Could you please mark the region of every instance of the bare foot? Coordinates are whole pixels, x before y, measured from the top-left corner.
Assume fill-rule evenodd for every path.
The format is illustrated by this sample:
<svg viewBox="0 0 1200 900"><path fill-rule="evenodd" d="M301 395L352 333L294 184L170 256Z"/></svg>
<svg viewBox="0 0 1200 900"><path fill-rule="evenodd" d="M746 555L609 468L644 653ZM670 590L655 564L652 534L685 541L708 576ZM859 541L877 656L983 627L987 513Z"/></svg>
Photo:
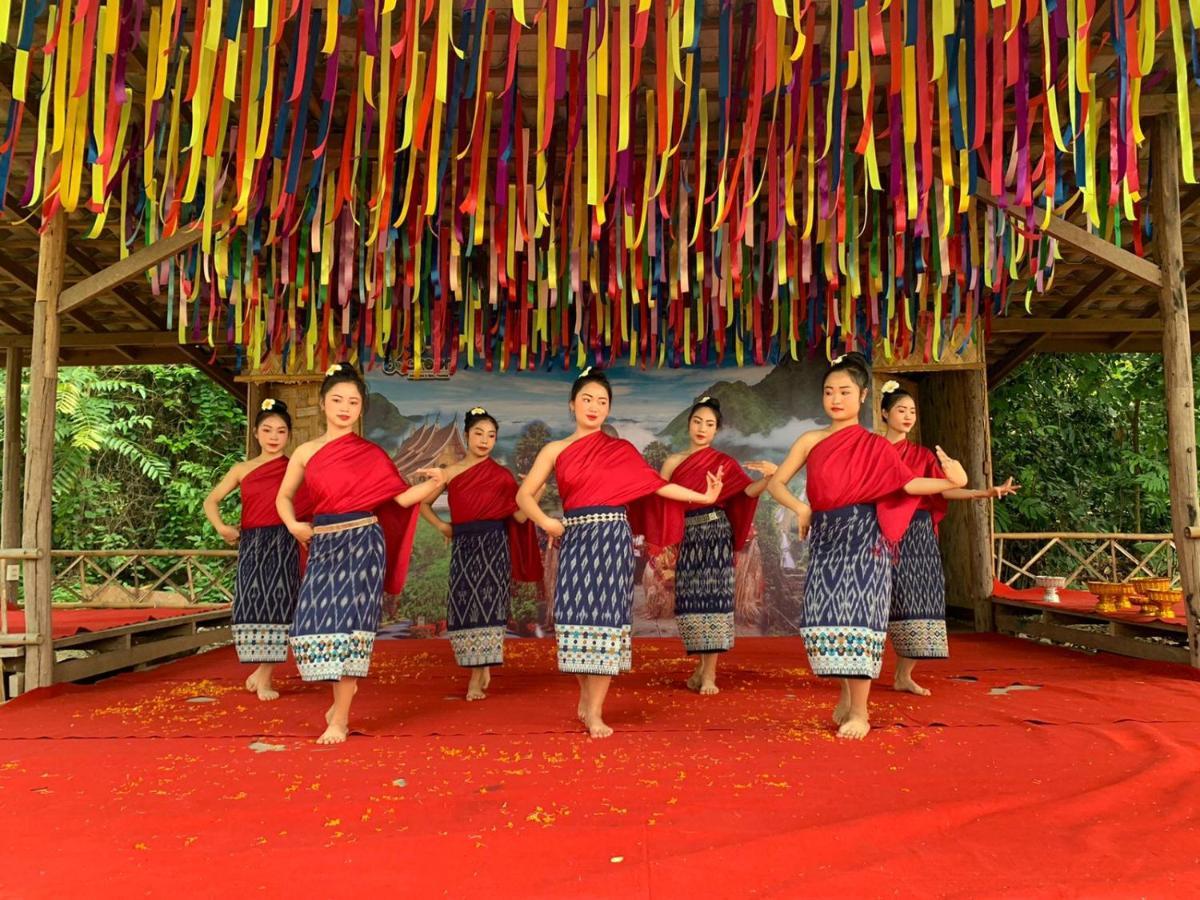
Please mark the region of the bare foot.
<svg viewBox="0 0 1200 900"><path fill-rule="evenodd" d="M484 667L482 671L483 672L480 685L481 690L485 691L489 688L491 680L490 667Z"/></svg>
<svg viewBox="0 0 1200 900"><path fill-rule="evenodd" d="M584 701L580 700L577 710L577 717L580 722L586 723L587 719L587 715Z"/></svg>
<svg viewBox="0 0 1200 900"><path fill-rule="evenodd" d="M862 716L850 713L838 730L838 737L850 740L861 740L870 732L871 728L869 721L866 716Z"/></svg>
<svg viewBox="0 0 1200 900"><path fill-rule="evenodd" d="M261 665L248 678L245 684L246 690L255 693L260 701L272 701L278 699L279 695L278 691L274 690L271 681L271 674L269 668L265 671Z"/></svg>
<svg viewBox="0 0 1200 900"><path fill-rule="evenodd" d="M698 691L701 689L702 679L702 673L703 665L700 664L686 682L687 688L694 691Z"/></svg>
<svg viewBox="0 0 1200 900"><path fill-rule="evenodd" d="M325 719L328 725L332 725L332 719L334 711L334 707L332 704L331 707L326 711L325 715Z"/></svg>
<svg viewBox="0 0 1200 900"><path fill-rule="evenodd" d="M484 673L486 670L477 668L472 670L466 695L466 701L476 701L486 699Z"/></svg>
<svg viewBox="0 0 1200 900"><path fill-rule="evenodd" d="M597 716L581 716L584 724L592 738L605 738L610 737L613 733L613 729L604 722L601 717Z"/></svg>
<svg viewBox="0 0 1200 900"><path fill-rule="evenodd" d="M839 700L834 709L832 715L832 720L836 725L841 726L850 718L851 700L848 687L843 683Z"/></svg>
<svg viewBox="0 0 1200 900"><path fill-rule="evenodd" d="M715 678L704 678L698 689L701 695L715 695L719 693L719 689L715 683Z"/></svg>
<svg viewBox="0 0 1200 900"><path fill-rule="evenodd" d="M345 742L348 737L348 727L342 724L330 722L327 728L317 740L316 743L323 745L337 744Z"/></svg>
<svg viewBox="0 0 1200 900"><path fill-rule="evenodd" d="M931 691L920 685L909 675L903 676L897 674L894 681L894 690L902 692L909 692L919 696L931 696Z"/></svg>

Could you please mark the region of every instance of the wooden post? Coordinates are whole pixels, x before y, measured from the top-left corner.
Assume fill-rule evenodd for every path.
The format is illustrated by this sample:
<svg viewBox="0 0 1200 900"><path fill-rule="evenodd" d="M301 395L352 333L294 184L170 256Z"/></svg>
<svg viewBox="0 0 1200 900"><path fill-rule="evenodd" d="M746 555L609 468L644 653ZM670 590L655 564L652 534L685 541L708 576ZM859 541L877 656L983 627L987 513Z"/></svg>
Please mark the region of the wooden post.
<svg viewBox="0 0 1200 900"><path fill-rule="evenodd" d="M51 622L53 563L51 556L53 461L57 390L59 343L58 301L62 290L67 232L67 217L59 210L44 226L40 240L37 289L33 312L33 331L28 412L25 495L22 546L40 550L39 558L25 563L26 633L36 636L36 642L27 646L25 658L25 688L30 690L52 684L55 663Z"/></svg>
<svg viewBox="0 0 1200 900"><path fill-rule="evenodd" d="M1179 187L1180 153L1178 122L1166 115L1151 119L1150 137L1153 179L1151 209L1155 240L1163 277L1158 299L1163 328L1163 361L1168 429L1168 458L1173 530L1180 566L1180 576L1187 612L1189 659L1192 666L1200 667L1200 543L1189 538L1189 528L1200 523L1197 479L1195 399L1191 353L1189 316L1184 276Z"/></svg>
<svg viewBox="0 0 1200 900"><path fill-rule="evenodd" d="M968 473L971 488L991 485L990 433L985 371L981 366L974 369L930 373L920 384L919 412L922 443L927 446L938 444L961 461ZM993 574L992 522L990 504L983 501L952 502L939 534L945 571L948 607L971 610L976 630L993 631L991 598Z"/></svg>
<svg viewBox="0 0 1200 900"><path fill-rule="evenodd" d="M13 548L20 545L23 458L21 416L22 350L10 347L6 353L6 379L4 421L4 442L2 480L3 501L0 516L0 547ZM0 561L0 604L16 604L19 580L8 580L8 561Z"/></svg>

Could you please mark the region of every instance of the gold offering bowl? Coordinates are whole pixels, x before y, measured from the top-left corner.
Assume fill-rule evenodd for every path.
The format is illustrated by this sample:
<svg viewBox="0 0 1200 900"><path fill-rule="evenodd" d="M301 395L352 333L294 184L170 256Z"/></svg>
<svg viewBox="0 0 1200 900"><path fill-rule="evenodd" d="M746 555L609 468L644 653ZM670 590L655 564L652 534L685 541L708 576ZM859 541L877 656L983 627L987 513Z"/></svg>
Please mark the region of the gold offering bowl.
<svg viewBox="0 0 1200 900"><path fill-rule="evenodd" d="M1138 594L1143 596L1147 595L1149 591L1156 590L1171 590L1171 581L1169 578L1156 576L1131 579L1130 583L1136 588Z"/></svg>
<svg viewBox="0 0 1200 900"><path fill-rule="evenodd" d="M1149 615L1153 615L1165 619L1175 619L1175 606L1182 598L1182 590L1169 588L1159 590L1153 589L1148 591L1149 607L1154 609L1147 613L1147 607L1143 607L1143 611Z"/></svg>
<svg viewBox="0 0 1200 900"><path fill-rule="evenodd" d="M1099 581L1090 581L1087 585L1089 590L1098 598L1099 602L1095 608L1096 612L1104 614L1132 608L1131 598L1136 594L1135 588L1131 584Z"/></svg>
<svg viewBox="0 0 1200 900"><path fill-rule="evenodd" d="M1166 591L1171 589L1171 582L1169 578L1154 576L1131 579L1130 584L1134 585L1138 595L1137 600L1144 615L1159 616L1159 605L1150 599L1150 591Z"/></svg>

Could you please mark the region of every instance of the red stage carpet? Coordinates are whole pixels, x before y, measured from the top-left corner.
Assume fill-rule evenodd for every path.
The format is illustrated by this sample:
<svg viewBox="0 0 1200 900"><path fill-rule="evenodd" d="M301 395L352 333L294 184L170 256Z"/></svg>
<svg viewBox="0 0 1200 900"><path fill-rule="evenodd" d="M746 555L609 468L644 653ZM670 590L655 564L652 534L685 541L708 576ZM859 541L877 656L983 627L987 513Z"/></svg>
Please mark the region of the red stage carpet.
<svg viewBox="0 0 1200 900"><path fill-rule="evenodd" d="M226 608L215 603L182 607L151 607L135 609L125 608L72 608L55 607L52 612L52 634L55 639L71 636L85 632L92 632L129 625L215 611ZM25 619L23 610L10 608L7 615L8 626L11 633L25 632Z"/></svg>
<svg viewBox="0 0 1200 900"><path fill-rule="evenodd" d="M496 673L489 700L468 705L446 641L379 642L373 674L358 694L355 736L338 748L313 745L329 689L300 683L289 668L280 701L263 705L240 689L246 673L229 649L87 686L64 685L20 698L0 709L0 807L15 830L0 845L0 896L272 895L295 889L332 897L387 894L507 897L840 896L1197 896L1200 891L1200 681L1190 669L1059 650L994 636L953 638L954 659L920 666L935 697L924 699L877 689L876 729L863 744L838 743L826 721L836 687L810 677L797 639L745 639L723 663L723 693L703 699L680 687L690 668L674 642L635 642L635 673L616 682L609 704L615 738L592 742L573 724L574 680L553 674L552 642L509 642L510 665Z"/></svg>

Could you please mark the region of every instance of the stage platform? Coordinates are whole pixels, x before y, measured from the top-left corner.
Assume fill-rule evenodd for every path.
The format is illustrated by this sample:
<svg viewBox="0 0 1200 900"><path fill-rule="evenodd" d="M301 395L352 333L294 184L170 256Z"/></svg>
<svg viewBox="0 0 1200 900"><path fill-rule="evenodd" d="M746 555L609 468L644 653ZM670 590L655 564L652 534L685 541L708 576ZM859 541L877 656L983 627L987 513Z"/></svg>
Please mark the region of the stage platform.
<svg viewBox="0 0 1200 900"><path fill-rule="evenodd" d="M690 667L675 641L636 641L634 674L617 679L608 704L615 737L592 742L573 721L574 679L555 674L551 641L511 641L487 701L467 704L448 641L382 641L356 704L355 732L347 744L326 749L312 744L328 701L328 687L300 683L289 666L278 702L262 704L241 688L246 673L229 648L86 685L65 684L26 695L0 708L0 801L5 827L0 895L26 897L158 895L235 896L296 890L335 898L365 895L495 897L1195 896L1200 879L1200 677L1186 667L1068 651L994 635L954 636L951 660L921 664L918 673L935 694L924 699L890 691L890 663L875 693L875 730L864 743L840 743L827 719L837 686L810 676L798 639L744 639L722 663L720 696L702 698L682 688Z"/></svg>
<svg viewBox="0 0 1200 900"><path fill-rule="evenodd" d="M996 630L1002 634L1021 636L1155 661L1188 664L1186 609L1182 601L1176 604L1171 618L1143 615L1137 610L1123 610L1105 613L1095 611L1099 598L1087 591L1061 590L1059 603L1046 603L1042 589L1016 589L995 581L992 599Z"/></svg>
<svg viewBox="0 0 1200 900"><path fill-rule="evenodd" d="M206 647L231 641L231 607L227 604L201 604L176 607L146 607L130 608L75 606L53 606L51 627L56 657L54 676L56 682L92 678L140 665L152 664ZM7 611L8 633L0 633L0 702L23 693L23 671L25 648L30 640L23 610L11 608Z"/></svg>

